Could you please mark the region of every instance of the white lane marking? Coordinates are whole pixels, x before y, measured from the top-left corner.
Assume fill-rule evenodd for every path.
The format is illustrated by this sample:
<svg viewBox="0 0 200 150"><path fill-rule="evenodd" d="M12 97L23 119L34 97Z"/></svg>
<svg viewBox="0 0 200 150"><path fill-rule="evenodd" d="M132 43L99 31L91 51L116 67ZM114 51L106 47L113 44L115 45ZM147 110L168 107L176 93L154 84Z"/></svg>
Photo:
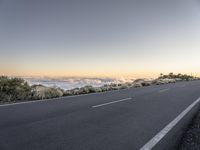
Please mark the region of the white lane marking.
<svg viewBox="0 0 200 150"><path fill-rule="evenodd" d="M133 99L131 97L123 99L110 102L97 105L91 107L94 108L95 108L107 105L120 102L129 100Z"/></svg>
<svg viewBox="0 0 200 150"><path fill-rule="evenodd" d="M163 89L159 91L160 93L168 91L170 89Z"/></svg>
<svg viewBox="0 0 200 150"><path fill-rule="evenodd" d="M190 105L180 114L171 122L166 126L157 134L149 141L141 148L139 149L142 150L150 150L165 136L179 121L193 108L196 104L200 102L200 97Z"/></svg>

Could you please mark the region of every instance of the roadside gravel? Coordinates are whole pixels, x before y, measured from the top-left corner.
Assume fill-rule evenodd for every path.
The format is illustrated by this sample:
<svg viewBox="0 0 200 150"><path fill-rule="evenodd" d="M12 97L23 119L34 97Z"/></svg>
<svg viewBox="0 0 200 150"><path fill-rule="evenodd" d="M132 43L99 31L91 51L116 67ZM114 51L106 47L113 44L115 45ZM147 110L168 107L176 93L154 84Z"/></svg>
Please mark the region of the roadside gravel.
<svg viewBox="0 0 200 150"><path fill-rule="evenodd" d="M195 117L194 117L192 121L189 125L188 128L184 134L180 143L178 150L200 150L200 109L199 111Z"/></svg>

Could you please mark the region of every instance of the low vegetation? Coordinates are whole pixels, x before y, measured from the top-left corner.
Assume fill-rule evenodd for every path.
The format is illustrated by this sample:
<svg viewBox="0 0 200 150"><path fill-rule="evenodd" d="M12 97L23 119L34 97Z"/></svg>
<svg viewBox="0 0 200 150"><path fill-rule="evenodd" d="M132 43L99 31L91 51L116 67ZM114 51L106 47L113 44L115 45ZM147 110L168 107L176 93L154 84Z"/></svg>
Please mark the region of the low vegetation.
<svg viewBox="0 0 200 150"><path fill-rule="evenodd" d="M0 79L0 101L3 102L7 102L23 100L29 100L31 97L31 88L23 79L19 78L10 78L3 76L1 76Z"/></svg>
<svg viewBox="0 0 200 150"><path fill-rule="evenodd" d="M63 89L52 87L46 87L42 85L35 85L31 86L24 80L20 78L10 78L5 76L1 76L0 79L0 102L10 102L21 101L30 100L47 99L59 97L63 96L67 96L84 94L102 92L108 91L115 90L125 89L133 87L134 88L146 86L157 85L173 83L180 81L184 81L199 80L199 78L187 75L169 73L168 75L159 74L161 75L156 79L137 79L132 82L129 82L121 84L107 84L100 87L95 87L88 85L80 88L76 88L69 90L64 91Z"/></svg>
<svg viewBox="0 0 200 150"><path fill-rule="evenodd" d="M46 87L42 85L34 85L32 86L31 87L32 99L46 99L60 97L64 95L64 90L63 90L59 88Z"/></svg>
<svg viewBox="0 0 200 150"><path fill-rule="evenodd" d="M174 79L178 81L179 81L183 80L188 81L196 79L200 79L191 75L181 74L180 73L178 74L169 73L168 75L164 75L161 73L159 77L159 79Z"/></svg>

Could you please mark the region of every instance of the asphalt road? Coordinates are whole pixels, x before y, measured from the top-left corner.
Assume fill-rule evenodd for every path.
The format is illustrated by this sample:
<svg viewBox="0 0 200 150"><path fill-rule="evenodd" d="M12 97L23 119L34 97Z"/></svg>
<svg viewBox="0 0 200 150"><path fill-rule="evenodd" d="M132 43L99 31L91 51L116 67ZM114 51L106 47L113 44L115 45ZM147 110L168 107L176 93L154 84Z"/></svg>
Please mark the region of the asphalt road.
<svg viewBox="0 0 200 150"><path fill-rule="evenodd" d="M4 106L0 106L0 150L133 150L141 148L161 130L191 104L200 97L200 81L193 81L189 82L180 82L175 84L171 84L138 88L130 88L130 89L93 94L71 97L65 97L54 100L44 101L22 104Z"/></svg>

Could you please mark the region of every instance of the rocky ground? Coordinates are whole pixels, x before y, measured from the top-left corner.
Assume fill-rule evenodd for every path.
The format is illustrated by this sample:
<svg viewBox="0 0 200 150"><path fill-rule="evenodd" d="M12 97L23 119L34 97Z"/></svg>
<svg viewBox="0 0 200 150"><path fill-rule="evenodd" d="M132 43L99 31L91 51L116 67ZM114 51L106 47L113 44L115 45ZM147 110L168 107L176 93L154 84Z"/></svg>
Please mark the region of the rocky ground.
<svg viewBox="0 0 200 150"><path fill-rule="evenodd" d="M200 109L199 111L195 117L194 117L192 121L189 125L188 128L183 136L179 146L179 149L177 150L200 150Z"/></svg>

